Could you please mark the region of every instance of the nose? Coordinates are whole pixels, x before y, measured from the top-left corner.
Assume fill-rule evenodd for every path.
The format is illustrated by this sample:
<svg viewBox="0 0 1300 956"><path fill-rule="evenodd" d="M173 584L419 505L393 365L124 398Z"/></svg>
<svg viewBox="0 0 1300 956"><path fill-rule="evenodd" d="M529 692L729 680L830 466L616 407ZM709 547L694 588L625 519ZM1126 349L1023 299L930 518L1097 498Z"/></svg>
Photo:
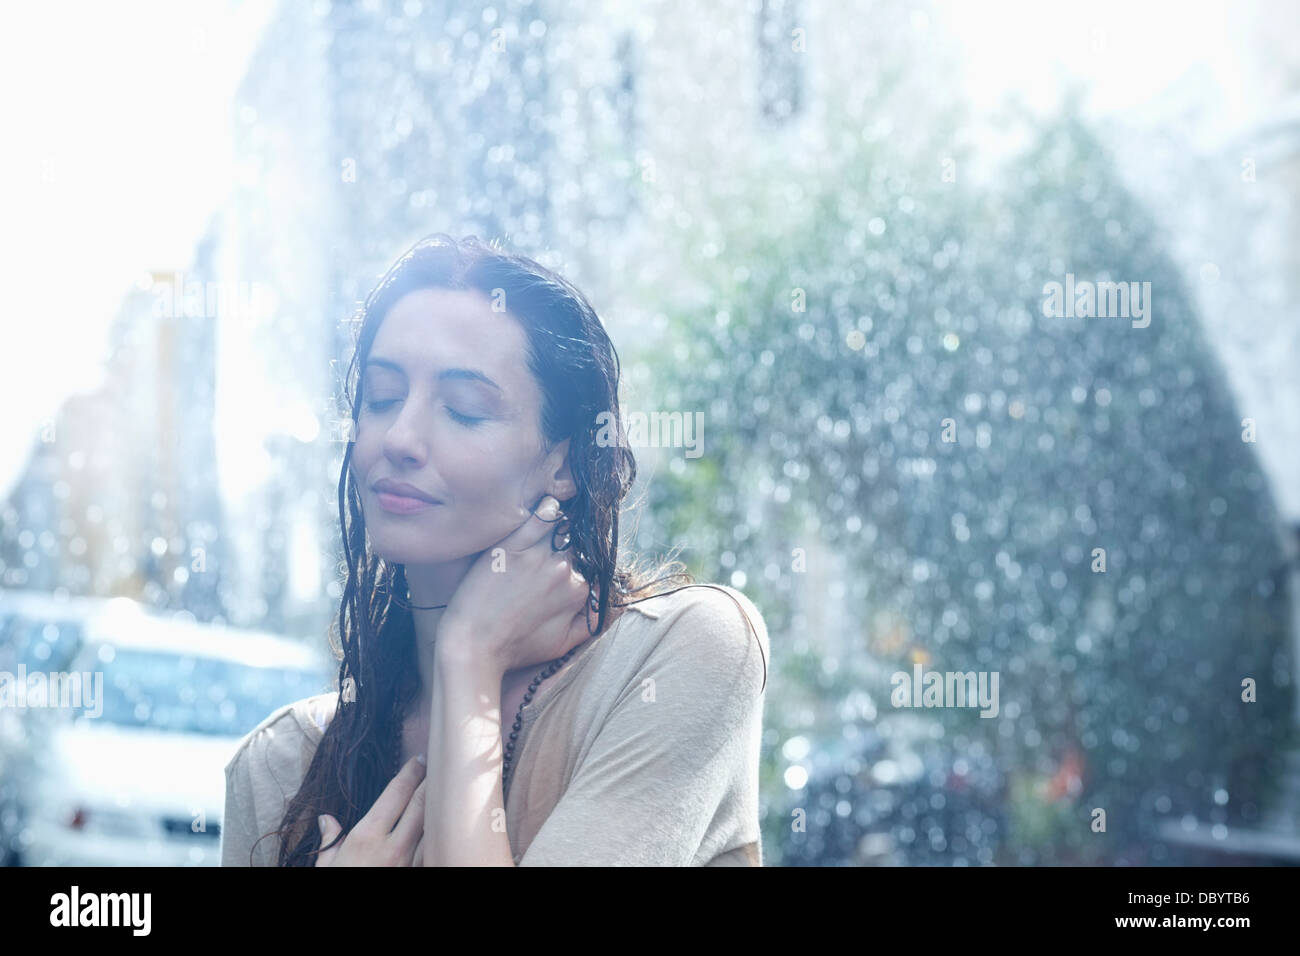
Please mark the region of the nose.
<svg viewBox="0 0 1300 956"><path fill-rule="evenodd" d="M395 420L389 425L384 437L383 450L386 457L395 464L414 467L422 467L427 459L427 449L417 417L416 412L418 407L416 402L408 401L402 408Z"/></svg>

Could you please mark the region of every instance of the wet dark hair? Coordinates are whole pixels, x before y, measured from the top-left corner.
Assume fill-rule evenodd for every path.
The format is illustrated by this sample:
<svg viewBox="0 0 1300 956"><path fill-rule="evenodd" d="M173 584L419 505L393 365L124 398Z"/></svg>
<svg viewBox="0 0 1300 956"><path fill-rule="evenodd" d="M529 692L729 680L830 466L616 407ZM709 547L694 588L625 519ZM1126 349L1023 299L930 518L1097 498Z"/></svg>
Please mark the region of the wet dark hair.
<svg viewBox="0 0 1300 956"><path fill-rule="evenodd" d="M552 548L572 547L572 564L588 581L598 606L594 636L603 632L609 607L622 607L689 587L717 587L697 582L681 562L673 559L648 568L619 560L619 510L636 477L635 459L624 441L598 441L598 435L624 436L617 394L620 372L617 353L593 307L575 286L534 260L506 252L471 235L459 240L439 232L421 239L399 258L370 293L357 315L355 348L342 389L353 426L338 481L339 518L347 574L339 611L330 629L330 647L340 662L337 706L294 797L288 803L279 829L261 837L280 836L279 866L312 866L321 848L317 816L331 814L341 823L340 840L360 821L399 769L401 719L420 690L413 613L395 601L408 593L403 565L389 562L368 550L359 494L349 475L363 382L360 373L382 322L397 301L412 291L434 288L479 291L490 299L503 295L509 313L527 333L527 363L543 394L540 426L547 450L569 438L569 466L577 488L575 496L562 504L565 516L552 534ZM564 547L557 547L556 536L568 539ZM737 602L752 632L750 617Z"/></svg>

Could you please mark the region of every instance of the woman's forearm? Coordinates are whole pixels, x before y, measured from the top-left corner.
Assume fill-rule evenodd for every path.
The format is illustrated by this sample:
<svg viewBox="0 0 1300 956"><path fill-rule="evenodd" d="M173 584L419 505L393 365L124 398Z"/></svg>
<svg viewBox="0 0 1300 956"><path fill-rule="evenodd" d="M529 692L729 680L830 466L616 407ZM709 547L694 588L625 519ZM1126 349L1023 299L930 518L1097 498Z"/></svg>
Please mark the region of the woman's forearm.
<svg viewBox="0 0 1300 956"><path fill-rule="evenodd" d="M435 656L428 750L423 866L515 866L505 822L502 780L501 672L495 663L474 651L473 643L449 638L440 638Z"/></svg>

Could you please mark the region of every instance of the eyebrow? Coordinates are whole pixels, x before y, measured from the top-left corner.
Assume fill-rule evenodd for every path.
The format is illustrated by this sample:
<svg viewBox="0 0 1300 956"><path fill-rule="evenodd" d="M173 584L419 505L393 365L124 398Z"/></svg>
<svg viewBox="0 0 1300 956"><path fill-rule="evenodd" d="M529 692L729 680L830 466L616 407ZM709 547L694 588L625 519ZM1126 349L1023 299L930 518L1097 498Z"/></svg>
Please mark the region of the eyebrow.
<svg viewBox="0 0 1300 956"><path fill-rule="evenodd" d="M503 393L503 389L495 382L482 372L476 369L462 368L451 368L441 371L438 376L438 380L466 380L478 382L493 388L499 393ZM369 357L365 363L362 374L373 366L384 367L404 376L405 372L401 365L395 361L384 357Z"/></svg>

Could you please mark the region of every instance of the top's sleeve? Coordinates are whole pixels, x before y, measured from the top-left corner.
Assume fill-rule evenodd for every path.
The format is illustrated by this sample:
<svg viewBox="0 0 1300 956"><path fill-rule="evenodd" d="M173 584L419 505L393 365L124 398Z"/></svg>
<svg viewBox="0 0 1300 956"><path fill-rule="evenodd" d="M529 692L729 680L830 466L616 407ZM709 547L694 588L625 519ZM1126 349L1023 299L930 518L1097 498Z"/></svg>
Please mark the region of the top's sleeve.
<svg viewBox="0 0 1300 956"><path fill-rule="evenodd" d="M703 590L670 619L633 679L624 687L565 792L519 861L520 866L689 866L699 852L707 832L730 789L757 781L757 751L760 741L767 654L765 626L754 605L743 599L755 630L750 628L735 601L717 590Z"/></svg>
<svg viewBox="0 0 1300 956"><path fill-rule="evenodd" d="M226 790L221 829L221 867L251 866L250 854L255 841L256 817L252 783L248 767L248 745L243 745L225 767Z"/></svg>
<svg viewBox="0 0 1300 956"><path fill-rule="evenodd" d="M276 832L281 823L286 801L300 785L311 754L305 750L304 737L311 737L304 722L311 719L322 732L330 717L328 695L319 695L279 707L243 738L225 769L226 787L221 836L221 866L277 866L281 840Z"/></svg>

